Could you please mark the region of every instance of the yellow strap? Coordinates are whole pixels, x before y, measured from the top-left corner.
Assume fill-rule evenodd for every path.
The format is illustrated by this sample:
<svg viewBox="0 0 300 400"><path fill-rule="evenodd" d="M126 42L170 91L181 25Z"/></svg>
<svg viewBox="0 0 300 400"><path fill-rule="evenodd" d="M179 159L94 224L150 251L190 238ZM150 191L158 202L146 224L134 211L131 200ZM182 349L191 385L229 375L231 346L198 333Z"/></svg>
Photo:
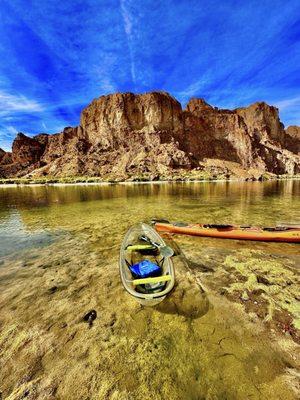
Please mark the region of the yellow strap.
<svg viewBox="0 0 300 400"><path fill-rule="evenodd" d="M162 275L164 276L152 277L140 279L136 279L132 281L133 285L146 284L163 282L170 281L171 279L171 275Z"/></svg>
<svg viewBox="0 0 300 400"><path fill-rule="evenodd" d="M148 250L154 250L157 248L155 247L150 244L151 245L132 245L126 246L128 247L124 250L131 251Z"/></svg>

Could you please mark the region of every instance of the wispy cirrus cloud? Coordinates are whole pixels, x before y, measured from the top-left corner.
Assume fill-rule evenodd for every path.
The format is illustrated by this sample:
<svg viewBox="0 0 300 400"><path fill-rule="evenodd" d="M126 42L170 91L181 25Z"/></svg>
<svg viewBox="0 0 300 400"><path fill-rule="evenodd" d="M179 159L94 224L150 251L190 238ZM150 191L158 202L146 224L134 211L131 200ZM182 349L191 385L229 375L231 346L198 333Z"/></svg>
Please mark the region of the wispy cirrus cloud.
<svg viewBox="0 0 300 400"><path fill-rule="evenodd" d="M299 113L300 111L300 96L290 98L281 100L274 103L279 109L284 110L288 109L292 107L299 107Z"/></svg>
<svg viewBox="0 0 300 400"><path fill-rule="evenodd" d="M130 4L128 0L120 0L120 4L121 12L124 24L124 29L127 39L128 46L130 55L130 64L131 62L130 68L132 80L135 85L136 83L136 70L134 58L134 52L133 43L134 39L133 28L134 19L132 14L130 10Z"/></svg>
<svg viewBox="0 0 300 400"><path fill-rule="evenodd" d="M288 125L299 125L300 123L300 96L296 96L294 97L288 98L277 101L274 102L274 105L279 108L280 115L283 120L284 121L288 121Z"/></svg>
<svg viewBox="0 0 300 400"><path fill-rule="evenodd" d="M44 110L44 108L39 102L29 98L19 93L15 93L11 94L4 90L0 90L0 147L7 151L10 151L12 141L15 137L19 130L13 125L18 119L25 122L27 117L32 118L32 115L42 113Z"/></svg>
<svg viewBox="0 0 300 400"><path fill-rule="evenodd" d="M11 94L0 90L0 116L3 116L22 112L22 113L26 112L31 113L39 112L43 111L43 107L37 101L30 99L25 96L21 94Z"/></svg>
<svg viewBox="0 0 300 400"><path fill-rule="evenodd" d="M18 132L18 130L13 126L7 126L6 128L7 134L8 136L12 135L16 135Z"/></svg>
<svg viewBox="0 0 300 400"><path fill-rule="evenodd" d="M1 148L6 151L10 151L11 149L11 139L15 137L18 132L18 131L14 126L8 125L4 127L1 127L0 132L1 143L0 148Z"/></svg>

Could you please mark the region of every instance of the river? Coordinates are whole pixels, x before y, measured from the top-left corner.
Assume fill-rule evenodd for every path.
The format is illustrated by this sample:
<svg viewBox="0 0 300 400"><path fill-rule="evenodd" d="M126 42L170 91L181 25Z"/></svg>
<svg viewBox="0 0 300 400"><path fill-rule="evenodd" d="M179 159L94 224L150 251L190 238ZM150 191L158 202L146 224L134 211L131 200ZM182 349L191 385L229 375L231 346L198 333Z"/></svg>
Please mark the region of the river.
<svg viewBox="0 0 300 400"><path fill-rule="evenodd" d="M249 224L270 226L280 222L300 222L300 181L214 182L43 186L0 186L0 398L7 399L140 399L298 399L299 349L299 244L289 244L248 242L179 236L166 237L167 242L176 250L174 260L177 286L168 298L158 306L152 308L142 307L123 290L118 273L118 256L120 244L127 229L136 222L160 218L172 221ZM93 308L98 314L92 326L85 323L82 317Z"/></svg>

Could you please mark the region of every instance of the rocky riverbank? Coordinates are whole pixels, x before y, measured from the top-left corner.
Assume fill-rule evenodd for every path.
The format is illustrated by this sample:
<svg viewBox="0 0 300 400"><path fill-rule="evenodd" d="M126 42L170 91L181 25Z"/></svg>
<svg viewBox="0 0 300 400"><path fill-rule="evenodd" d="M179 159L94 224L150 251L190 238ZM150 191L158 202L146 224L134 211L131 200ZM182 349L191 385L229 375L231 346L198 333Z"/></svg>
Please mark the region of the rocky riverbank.
<svg viewBox="0 0 300 400"><path fill-rule="evenodd" d="M235 175L213 174L206 171L202 172L197 171L189 172L183 171L177 175L156 176L152 176L148 174L140 175L141 176L134 175L129 177L125 180L118 179L114 179L111 177L104 178L98 177L80 176L72 177L40 177L0 178L0 185L7 185L14 184L18 185L53 184L99 184L104 183L108 184L121 183L126 183L167 182L187 182L232 181L259 181L282 180L300 180L300 174L294 175L277 175L269 173L265 173L263 174L259 173L255 176L248 173L243 177Z"/></svg>

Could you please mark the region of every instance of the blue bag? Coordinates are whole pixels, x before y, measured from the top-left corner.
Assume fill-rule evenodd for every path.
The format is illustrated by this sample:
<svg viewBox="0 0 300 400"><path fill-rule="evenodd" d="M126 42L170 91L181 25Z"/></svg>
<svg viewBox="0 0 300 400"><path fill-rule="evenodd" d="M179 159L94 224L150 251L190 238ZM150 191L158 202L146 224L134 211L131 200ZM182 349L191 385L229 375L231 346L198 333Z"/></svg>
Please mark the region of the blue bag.
<svg viewBox="0 0 300 400"><path fill-rule="evenodd" d="M161 267L158 265L148 260L144 260L140 262L131 266L129 266L129 268L132 274L135 279L151 277L160 276L161 274Z"/></svg>

